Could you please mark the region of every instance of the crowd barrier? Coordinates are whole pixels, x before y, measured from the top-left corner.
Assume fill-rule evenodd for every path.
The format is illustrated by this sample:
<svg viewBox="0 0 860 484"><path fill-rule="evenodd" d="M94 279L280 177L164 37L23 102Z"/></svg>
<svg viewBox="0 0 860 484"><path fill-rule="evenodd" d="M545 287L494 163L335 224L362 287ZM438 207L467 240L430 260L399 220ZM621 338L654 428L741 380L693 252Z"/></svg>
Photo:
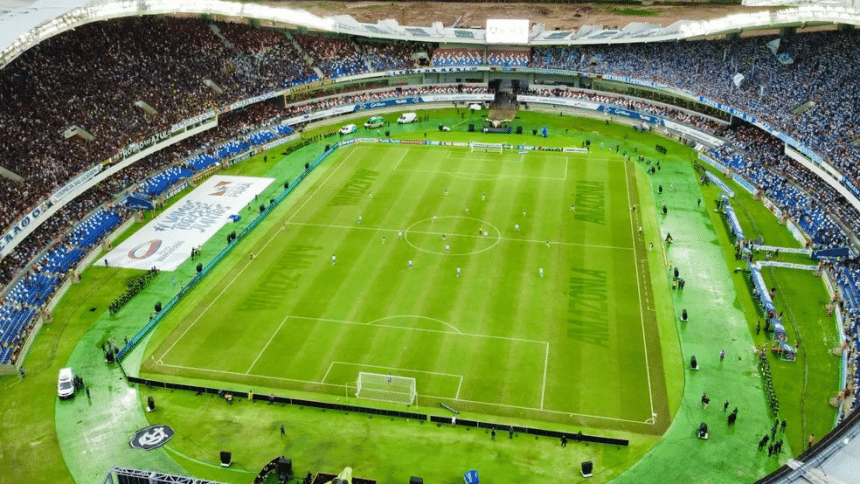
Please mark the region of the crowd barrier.
<svg viewBox="0 0 860 484"><path fill-rule="evenodd" d="M258 402L287 405L295 405L317 409L351 412L395 418L412 419L420 421L428 421L440 424L452 424L451 417L433 416L421 413L326 402L304 399L238 391L228 389L169 382L128 376L128 382L149 387L189 391L197 393L223 396L227 393L231 394L233 398L243 398ZM620 446L629 446L629 440L584 434L580 431L576 433L542 429L522 426L473 420L457 419L456 425L466 427L488 429L495 429L499 432L507 432L512 431L516 433L553 438L560 438L564 436L573 441Z"/></svg>

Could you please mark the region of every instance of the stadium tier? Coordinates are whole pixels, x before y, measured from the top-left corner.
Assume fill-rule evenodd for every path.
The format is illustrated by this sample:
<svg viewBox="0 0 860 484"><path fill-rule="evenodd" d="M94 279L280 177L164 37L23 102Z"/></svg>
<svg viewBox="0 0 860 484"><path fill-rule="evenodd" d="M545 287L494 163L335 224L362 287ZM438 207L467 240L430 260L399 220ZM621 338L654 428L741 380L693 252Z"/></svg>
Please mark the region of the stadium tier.
<svg viewBox="0 0 860 484"><path fill-rule="evenodd" d="M778 52L767 47L773 36L687 42L488 49L335 37L188 19L140 18L93 23L43 42L0 70L0 123L11 135L0 138L0 165L21 177L21 182L0 177L0 227L9 227L71 180L105 160L105 168L123 160L122 149L211 110L218 126L185 139L112 174L65 204L3 257L0 269L4 295L0 308L0 364L17 364L23 345L49 300L81 260L135 212L110 203L131 188L144 199L155 199L188 178L240 156L259 152L291 136L298 138L306 122L295 119L323 112L331 116L371 109L358 106L395 100L417 104L426 96L497 94L486 83L438 78L439 83L386 84L376 77L366 83L349 84L351 76L416 69L420 67L529 69L532 80L546 73L546 85L536 82L515 93L540 98L550 110L569 102L593 103L608 113L622 111L639 120L667 120L714 136L720 143L700 147L699 153L750 185L756 197L764 197L807 236L808 248L827 249L851 246L860 234L860 211L846 196L786 152L784 143L759 127L670 92L643 92L624 80L635 79L694 93L742 111L799 140L852 183L860 177L860 101L855 84L860 75L860 33L853 31L812 32L787 36ZM843 314L848 382L860 387L860 264L854 257L822 263L835 278ZM392 377L381 373L359 383L358 397L411 404L416 395L414 378L399 393L391 390ZM502 143L467 144L472 154L508 154L510 146ZM287 88L300 88L268 101L253 98ZM324 83L338 80L349 87L327 90ZM57 136L73 127L90 135ZM52 74L58 65L75 65L61 76ZM570 86L549 85L566 75ZM314 137L337 135L330 128ZM642 121L636 129L652 129Z"/></svg>

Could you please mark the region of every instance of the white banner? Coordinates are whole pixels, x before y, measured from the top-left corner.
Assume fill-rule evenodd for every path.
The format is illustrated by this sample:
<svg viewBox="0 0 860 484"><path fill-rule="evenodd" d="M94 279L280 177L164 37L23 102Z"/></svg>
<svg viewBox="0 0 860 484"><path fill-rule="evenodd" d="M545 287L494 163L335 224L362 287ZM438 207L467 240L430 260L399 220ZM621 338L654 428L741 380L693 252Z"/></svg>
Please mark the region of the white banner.
<svg viewBox="0 0 860 484"><path fill-rule="evenodd" d="M687 136L692 137L705 142L712 146L722 146L723 141L715 137L708 134L684 125L665 119L664 120L664 125L665 127L681 133Z"/></svg>
<svg viewBox="0 0 860 484"><path fill-rule="evenodd" d="M109 265L127 268L144 269L155 267L161 270L170 271L174 270L190 256L191 249L204 243L230 221L229 216L238 213L275 179L269 178L243 177L217 175L210 178L109 253L107 259Z"/></svg>
<svg viewBox="0 0 860 484"><path fill-rule="evenodd" d="M579 99L559 97L546 97L526 95L518 95L517 100L521 102L528 102L566 106L584 109L597 110L602 105L599 103Z"/></svg>
<svg viewBox="0 0 860 484"><path fill-rule="evenodd" d="M65 185L53 193L50 198L52 204L56 204L63 198L71 192L82 185L94 178L97 174L101 172L102 168L102 164L97 164L88 170L73 179Z"/></svg>
<svg viewBox="0 0 860 484"><path fill-rule="evenodd" d="M468 101L491 101L495 98L493 94L483 94L479 93L471 94L463 94L459 93L457 94L424 94L420 95L421 101L426 103L435 102L445 102Z"/></svg>

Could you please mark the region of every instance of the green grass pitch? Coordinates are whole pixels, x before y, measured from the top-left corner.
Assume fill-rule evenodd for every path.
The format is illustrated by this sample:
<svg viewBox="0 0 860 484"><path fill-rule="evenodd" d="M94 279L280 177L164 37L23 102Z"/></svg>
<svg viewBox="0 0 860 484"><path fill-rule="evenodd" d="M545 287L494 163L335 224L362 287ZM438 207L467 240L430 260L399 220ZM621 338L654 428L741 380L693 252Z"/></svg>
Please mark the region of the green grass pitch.
<svg viewBox="0 0 860 484"><path fill-rule="evenodd" d="M254 256L237 260L225 278L204 281L193 304L174 312L160 327L144 358L142 372L341 396L354 402L356 377L362 371L416 378L419 405L437 406L439 402L490 416L522 416L549 421L649 431L656 410L666 406L658 340L649 308L647 278L637 277L646 254L631 207L636 204L634 168L614 153L513 152L487 153L461 148L363 144L340 149L304 182L308 188L250 251Z"/></svg>

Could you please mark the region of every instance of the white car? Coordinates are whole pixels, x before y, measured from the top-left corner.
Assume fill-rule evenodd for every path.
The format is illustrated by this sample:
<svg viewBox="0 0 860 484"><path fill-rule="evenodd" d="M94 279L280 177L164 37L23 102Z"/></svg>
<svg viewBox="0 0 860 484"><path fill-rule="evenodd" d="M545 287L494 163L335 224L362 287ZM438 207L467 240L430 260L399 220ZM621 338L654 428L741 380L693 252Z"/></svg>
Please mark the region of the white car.
<svg viewBox="0 0 860 484"><path fill-rule="evenodd" d="M349 134L353 133L357 131L357 126L354 124L350 124L340 128L339 133L343 135L345 134Z"/></svg>
<svg viewBox="0 0 860 484"><path fill-rule="evenodd" d="M58 387L58 396L62 399L73 397L75 392L74 381L74 374L72 368L63 368L59 370Z"/></svg>

